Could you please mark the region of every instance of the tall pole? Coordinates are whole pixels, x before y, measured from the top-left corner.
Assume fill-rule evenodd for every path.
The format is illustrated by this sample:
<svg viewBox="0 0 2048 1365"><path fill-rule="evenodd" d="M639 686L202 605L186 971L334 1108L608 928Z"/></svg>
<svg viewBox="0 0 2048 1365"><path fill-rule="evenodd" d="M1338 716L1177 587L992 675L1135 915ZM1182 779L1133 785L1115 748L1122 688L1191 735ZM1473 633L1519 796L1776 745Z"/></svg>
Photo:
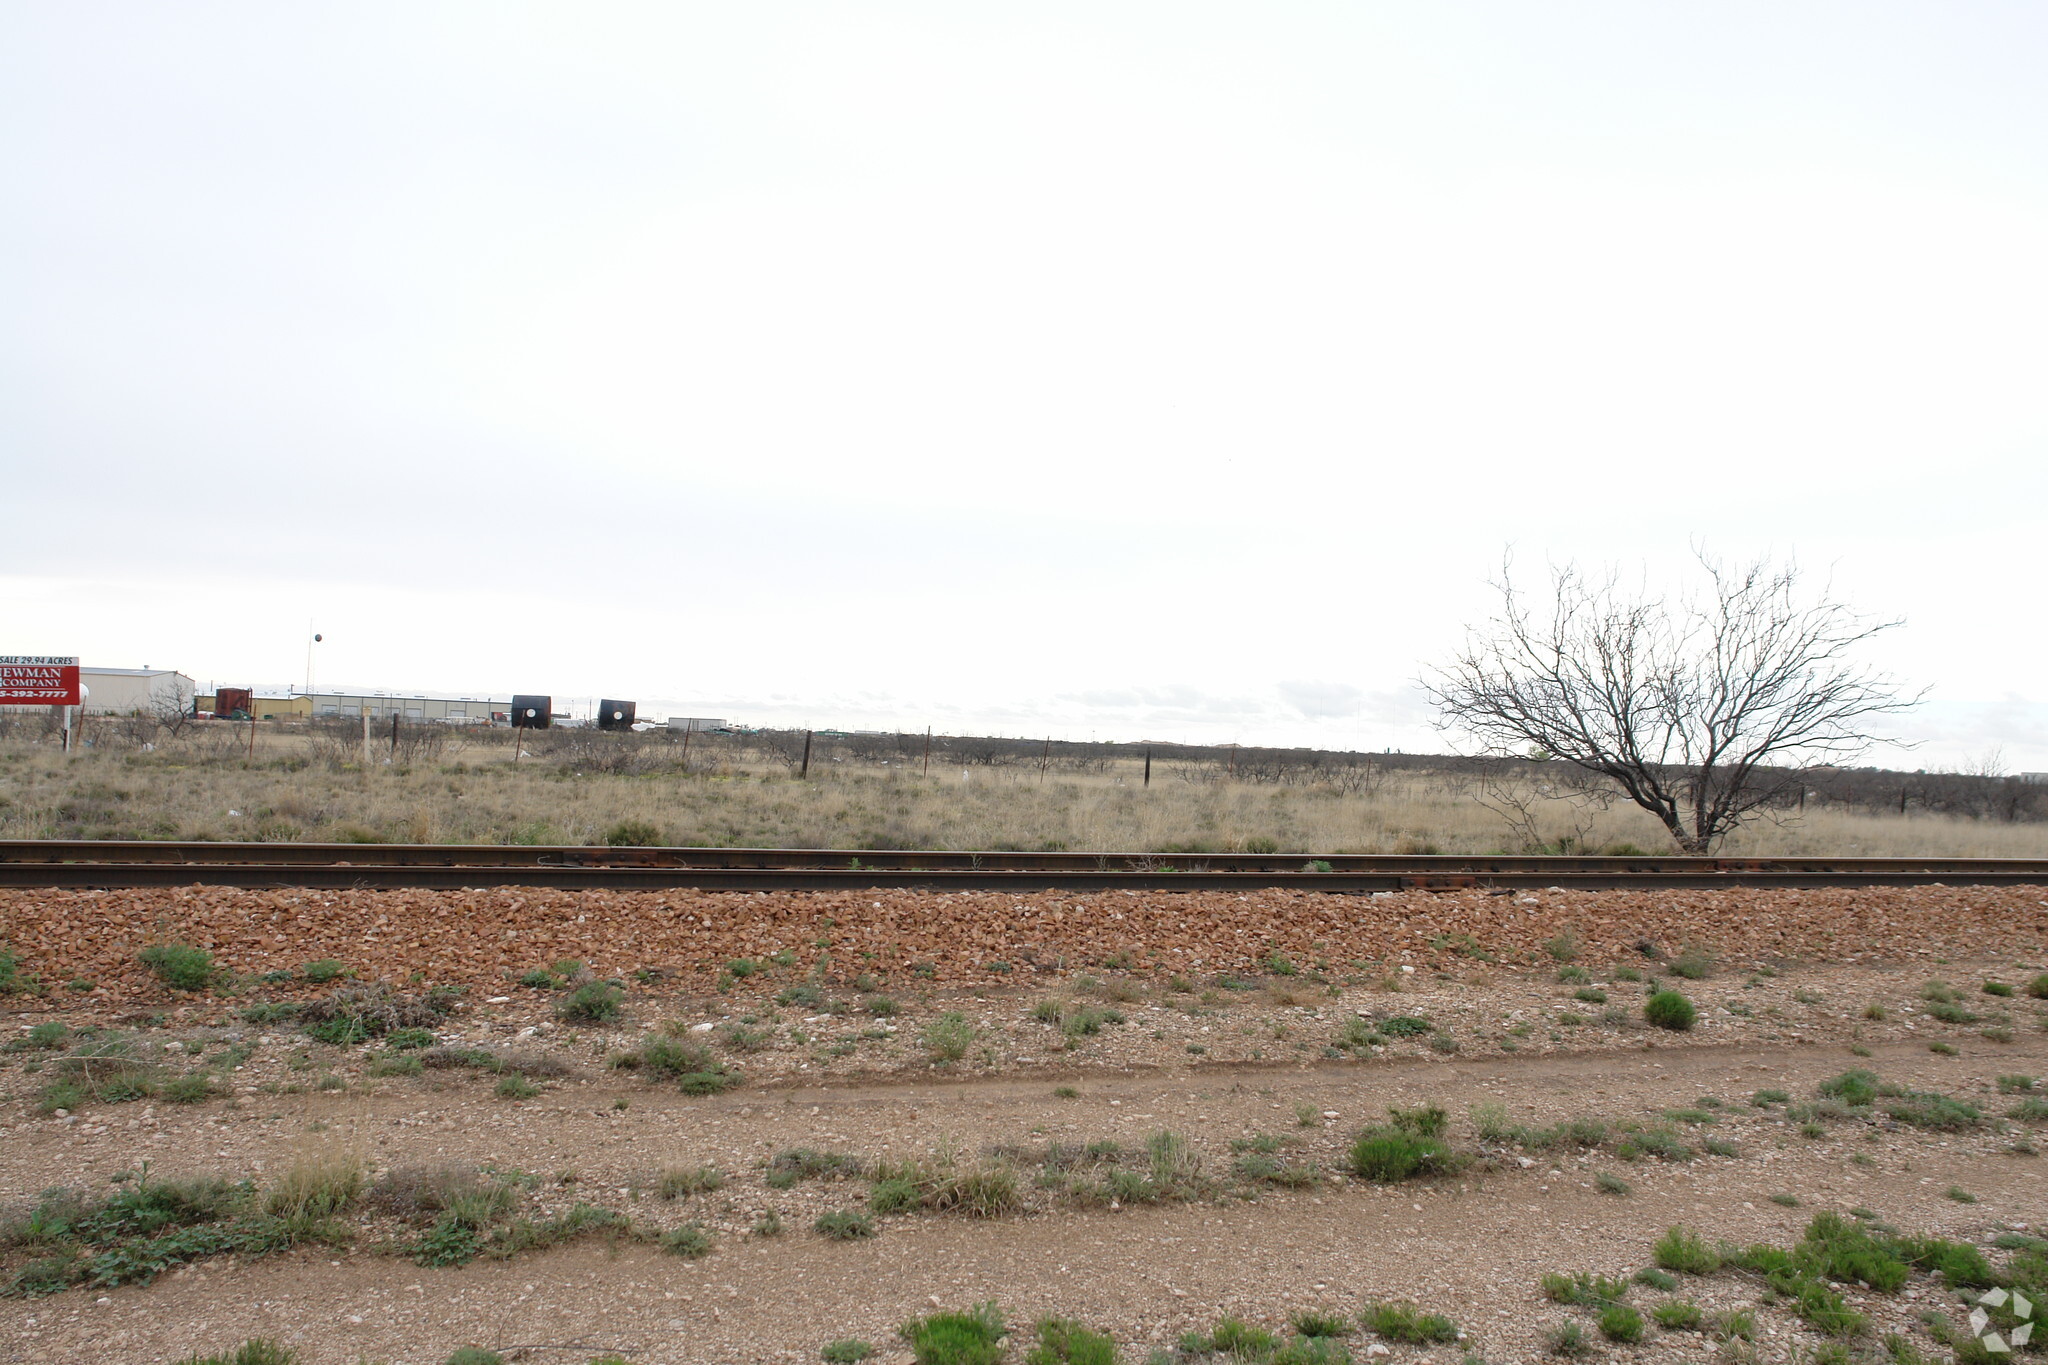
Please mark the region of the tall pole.
<svg viewBox="0 0 2048 1365"><path fill-rule="evenodd" d="M928 726L924 744L923 757L923 771L922 775L928 777L929 773L929 762L931 747L932 729Z"/></svg>
<svg viewBox="0 0 2048 1365"><path fill-rule="evenodd" d="M681 767L684 774L688 773L690 737L693 727L686 718L685 729L683 733L682 762Z"/></svg>
<svg viewBox="0 0 2048 1365"><path fill-rule="evenodd" d="M800 775L800 779L807 779L812 750L812 732L807 730L805 736Z"/></svg>
<svg viewBox="0 0 2048 1365"><path fill-rule="evenodd" d="M1144 772L1143 783L1144 787L1149 788L1152 765L1152 755L1150 747L1145 750L1144 761Z"/></svg>

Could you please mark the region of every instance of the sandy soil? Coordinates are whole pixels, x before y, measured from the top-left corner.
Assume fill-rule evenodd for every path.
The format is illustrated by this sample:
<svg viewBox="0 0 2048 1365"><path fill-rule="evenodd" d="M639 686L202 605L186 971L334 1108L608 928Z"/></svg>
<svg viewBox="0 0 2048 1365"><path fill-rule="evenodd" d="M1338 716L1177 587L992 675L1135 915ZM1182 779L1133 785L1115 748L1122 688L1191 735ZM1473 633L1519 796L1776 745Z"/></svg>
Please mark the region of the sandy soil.
<svg viewBox="0 0 2048 1365"><path fill-rule="evenodd" d="M477 900L449 896L423 921L382 895L340 896L272 942L252 927L289 912L290 892L43 898L8 903L5 938L48 983L95 973L93 990L11 998L17 1031L48 1020L123 1027L170 1070L246 1045L216 1098L184 1106L148 1099L47 1116L36 1105L46 1053L0 1057L0 1204L61 1184L103 1192L119 1172L245 1177L263 1187L310 1149L354 1144L379 1176L411 1168L490 1166L533 1174L522 1211L538 1218L582 1200L627 1213L646 1231L700 1222L718 1245L698 1261L619 1237L448 1269L422 1269L401 1253L418 1231L372 1210L351 1214L352 1244L191 1263L147 1285L0 1302L0 1361L159 1362L268 1334L292 1342L311 1365L366 1360L432 1365L468 1343L532 1361L729 1362L815 1359L823 1342L853 1335L907 1361L893 1328L917 1313L995 1299L1016 1323L1059 1312L1115 1334L1133 1361L1228 1312L1278 1329L1293 1310L1402 1298L1454 1317L1467 1336L1456 1348L1351 1341L1395 1361L1537 1360L1545 1332L1573 1313L1539 1294L1543 1271L1632 1273L1672 1222L1739 1243L1794 1239L1816 1210L1866 1208L1906 1231L1979 1240L2048 1223L2040 1124L2011 1123L1997 1078L2048 1073L2042 1001L1982 994L1984 980L2022 984L2045 968L2039 894L1937 890L1695 900L1680 917L1628 893L1551 893L1531 898L1295 898L1266 908L1229 897L1144 898L1106 939L1092 919L1068 941L1057 898L1034 898L966 953L944 951L944 927L976 907L886 904L887 924L803 897L692 898L685 913L713 927L694 957L642 926L632 955L595 950L631 908L541 896L547 914L475 928ZM383 1045L337 1049L238 1014L255 1000L320 995L305 983L250 984L232 1000L167 992L121 958L170 928L247 974L328 956L405 983L418 953L427 979L475 986L435 1030L443 1044L489 1046L516 1060L543 1088L526 1101L497 1097L495 1076L459 1070L376 1078ZM810 1230L819 1213L862 1206L864 1180L767 1181L769 1158L800 1145L877 1159L1015 1160L1025 1180L1022 1208L994 1221L925 1212L883 1216L871 1241L832 1242ZM1132 1207L1084 1206L1034 1186L1045 1145L1113 1141L1132 1151L1161 1130L1185 1137L1209 1182L1198 1198ZM1839 1118L1812 1131L1752 1094L1773 1088L1810 1102L1820 1081L1853 1065L1979 1106L1987 1122L1955 1133ZM1458 1177L1381 1187L1341 1173L1350 1138L1395 1105L1448 1109L1452 1143L1478 1160ZM1481 1139L1470 1111L1489 1103L1527 1124L1581 1117L1648 1124L1727 1144L1735 1154L1625 1161L1613 1145L1567 1155ZM677 976L631 989L624 1020L588 1029L555 1020L552 993L507 985L501 975L562 955L623 971L667 957ZM705 1097L604 1062L671 1019L682 1037L719 1041L728 1022L761 1034L757 1051L727 1051L746 1083ZM1712 949L1714 974L1681 984L1702 1015L1687 1034L1643 1026L1640 939ZM835 919L831 967L803 957L710 995L702 982L729 958L793 947L824 918ZM1846 1290L1883 1330L1911 1331L1926 1308L1963 1320L1954 1296L1920 1277L1908 1296ZM1323 1178L1298 1190L1235 1177L1233 1148L1261 1138ZM1654 1330L1640 1347L1599 1347L1594 1358L1700 1361L1717 1349L1702 1333ZM944 1011L961 1012L978 1034L959 1062L935 1064L920 1035ZM1680 1288L1710 1310L1758 1305L1756 1277L1727 1272ZM1118 1011L1126 1021L1077 1037L1034 1016L1042 999ZM1816 1340L1779 1307L1761 1308L1760 1359L1781 1361ZM660 1172L706 1162L727 1176L722 1190L663 1201ZM1570 925L1583 937L1588 981L1563 981L1539 944ZM1425 1018L1433 1031L1330 1054L1347 1028ZM1969 1022L1930 1019L1921 988L1935 976L1954 984ZM899 1009L877 1018L845 980L867 967ZM772 1002L796 984L853 1007ZM1158 972L1103 970L1103 957L1164 963ZM760 923L721 926L734 902L758 908ZM1297 973L1247 975L1278 949ZM1599 1193L1599 1173L1626 1179L1630 1194ZM773 1209L781 1236L751 1231Z"/></svg>

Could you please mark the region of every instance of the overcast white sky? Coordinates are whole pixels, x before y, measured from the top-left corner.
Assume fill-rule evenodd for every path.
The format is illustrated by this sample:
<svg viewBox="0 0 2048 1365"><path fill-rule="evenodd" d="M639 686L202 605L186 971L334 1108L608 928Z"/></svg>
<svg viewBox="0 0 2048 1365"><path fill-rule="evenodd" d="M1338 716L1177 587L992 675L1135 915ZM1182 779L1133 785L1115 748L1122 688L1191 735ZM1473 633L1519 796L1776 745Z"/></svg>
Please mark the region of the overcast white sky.
<svg viewBox="0 0 2048 1365"><path fill-rule="evenodd" d="M1924 743L1890 762L2048 768L2048 638L2041 611L2048 471L2048 5L2015 3L1193 3L131 4L0 2L0 650L179 668L204 682L304 683L307 627L321 630L316 681L415 691L535 691L768 723L1440 750L1412 681L1484 613L1499 556L1649 564L1653 581L1682 569L1695 540L1729 556L1793 552L1860 609L1907 619L1868 655L1932 700L1899 728Z"/></svg>

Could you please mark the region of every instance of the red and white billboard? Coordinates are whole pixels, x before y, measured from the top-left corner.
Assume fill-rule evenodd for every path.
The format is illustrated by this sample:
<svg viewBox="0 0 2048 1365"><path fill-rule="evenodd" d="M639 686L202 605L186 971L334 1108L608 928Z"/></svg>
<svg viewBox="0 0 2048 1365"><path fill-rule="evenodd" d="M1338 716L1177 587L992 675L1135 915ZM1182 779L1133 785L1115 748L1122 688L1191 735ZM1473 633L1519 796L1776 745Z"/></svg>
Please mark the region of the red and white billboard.
<svg viewBox="0 0 2048 1365"><path fill-rule="evenodd" d="M82 704L79 662L76 656L0 656L0 705L32 705L77 706Z"/></svg>

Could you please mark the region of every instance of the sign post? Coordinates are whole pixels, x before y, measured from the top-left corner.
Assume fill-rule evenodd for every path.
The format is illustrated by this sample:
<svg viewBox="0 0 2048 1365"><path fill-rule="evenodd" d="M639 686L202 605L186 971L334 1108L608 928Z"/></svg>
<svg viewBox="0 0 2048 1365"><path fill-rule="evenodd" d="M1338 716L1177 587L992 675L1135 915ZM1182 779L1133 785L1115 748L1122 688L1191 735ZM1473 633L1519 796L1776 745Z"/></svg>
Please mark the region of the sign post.
<svg viewBox="0 0 2048 1365"><path fill-rule="evenodd" d="M84 690L81 685L79 659L75 656L0 655L0 705L41 705L61 708L63 750L68 754L72 747L72 711L83 704Z"/></svg>
<svg viewBox="0 0 2048 1365"><path fill-rule="evenodd" d="M0 705L46 705L74 707L82 704L79 662L77 656L0 656Z"/></svg>

